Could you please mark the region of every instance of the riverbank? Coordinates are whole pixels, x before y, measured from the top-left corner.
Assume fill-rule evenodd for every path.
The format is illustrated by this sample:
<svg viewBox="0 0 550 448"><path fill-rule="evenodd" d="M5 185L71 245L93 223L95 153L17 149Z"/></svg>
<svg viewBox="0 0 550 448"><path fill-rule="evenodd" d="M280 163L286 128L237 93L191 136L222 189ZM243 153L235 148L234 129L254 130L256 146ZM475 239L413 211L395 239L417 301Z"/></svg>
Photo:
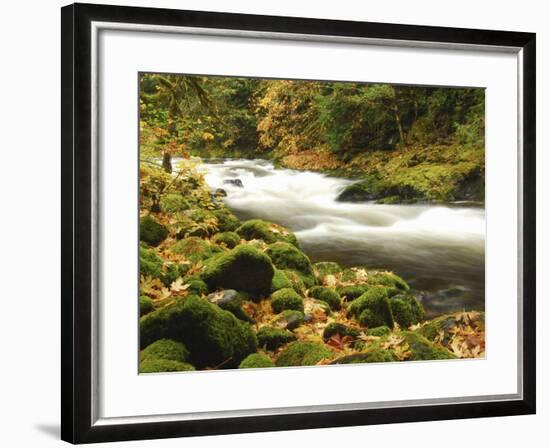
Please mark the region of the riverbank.
<svg viewBox="0 0 550 448"><path fill-rule="evenodd" d="M284 366L484 357L484 313L475 311L451 313L426 321L423 304L412 294L409 283L386 269L369 266L344 267L329 259L314 263L301 247L301 238L279 223L252 219L241 221L223 203L224 191L210 189L195 162L185 160L177 176L171 177L151 166L142 166L140 172L141 207L140 232L140 314L141 372L222 368Z"/></svg>

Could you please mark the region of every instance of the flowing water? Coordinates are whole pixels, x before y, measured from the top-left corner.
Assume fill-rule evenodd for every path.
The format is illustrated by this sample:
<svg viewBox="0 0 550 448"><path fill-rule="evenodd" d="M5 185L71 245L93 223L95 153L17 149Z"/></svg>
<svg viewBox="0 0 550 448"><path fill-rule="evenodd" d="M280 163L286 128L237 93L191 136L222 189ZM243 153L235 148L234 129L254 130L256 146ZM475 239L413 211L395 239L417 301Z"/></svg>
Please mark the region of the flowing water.
<svg viewBox="0 0 550 448"><path fill-rule="evenodd" d="M342 203L335 200L338 193L352 181L327 176L313 172L274 168L270 162L263 160L225 160L206 163L203 167L207 183L214 188L223 188L227 193L224 202L241 219L260 218L283 225L295 232L302 248L313 261L335 261L345 267L364 265L370 268L381 268L391 270L406 279L425 306L428 317L455 310L484 309L484 263L485 213L483 208L457 204L441 205L380 205L372 203ZM242 183L242 187L225 181L238 178Z"/></svg>

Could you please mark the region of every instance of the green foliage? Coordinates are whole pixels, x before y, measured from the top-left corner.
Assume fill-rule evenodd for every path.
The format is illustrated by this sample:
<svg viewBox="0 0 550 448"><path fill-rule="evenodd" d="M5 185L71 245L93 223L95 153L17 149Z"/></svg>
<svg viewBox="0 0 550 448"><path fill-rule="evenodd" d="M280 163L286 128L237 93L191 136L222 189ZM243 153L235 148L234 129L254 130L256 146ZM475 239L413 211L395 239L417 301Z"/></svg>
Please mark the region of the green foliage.
<svg viewBox="0 0 550 448"><path fill-rule="evenodd" d="M140 319L140 343L144 347L157 340L165 338L183 342L190 351L193 364L200 368L220 366L224 368L236 367L247 355L256 351L257 343L255 335L248 324L242 322L229 312L225 311L203 299L194 296L190 296L182 300L178 300L145 316Z"/></svg>
<svg viewBox="0 0 550 448"><path fill-rule="evenodd" d="M283 226L258 219L253 219L243 223L236 231L243 239L250 240L259 239L264 241L269 244L281 241L292 244L298 248L298 243L295 235Z"/></svg>
<svg viewBox="0 0 550 448"><path fill-rule="evenodd" d="M269 293L274 272L274 269L268 256L249 245L240 245L228 252L216 255L208 260L201 274L202 280L208 285L210 289L221 288L238 290L260 295Z"/></svg>
<svg viewBox="0 0 550 448"><path fill-rule="evenodd" d="M304 312L304 307L303 300L293 289L289 288L284 288L274 292L271 296L271 307L275 313L280 313L285 310L294 310Z"/></svg>
<svg viewBox="0 0 550 448"><path fill-rule="evenodd" d="M149 358L144 360L140 364L139 369L140 373L158 373L165 372L188 371L193 371L196 369L191 364L167 359Z"/></svg>
<svg viewBox="0 0 550 448"><path fill-rule="evenodd" d="M216 244L223 245L231 249L237 246L240 242L240 238L237 233L228 231L229 232L224 232L214 235L213 240Z"/></svg>
<svg viewBox="0 0 550 448"><path fill-rule="evenodd" d="M288 243L282 242L279 242L269 245L269 246L266 252L271 259L276 268L283 270L293 270L299 274L306 287L311 287L316 284L316 280L310 260L306 255L294 246Z"/></svg>
<svg viewBox="0 0 550 448"><path fill-rule="evenodd" d="M257 334L258 343L259 347L270 351L274 351L283 345L296 340L296 336L288 330L274 327L262 327Z"/></svg>
<svg viewBox="0 0 550 448"><path fill-rule="evenodd" d="M318 300L324 301L329 305L332 310L339 310L341 307L341 301L340 296L336 290L332 288L328 287L320 286L314 286L308 290L308 295Z"/></svg>
<svg viewBox="0 0 550 448"><path fill-rule="evenodd" d="M168 232L167 228L163 225L157 222L153 217L149 216L145 216L140 219L140 240L151 245L152 246L156 246L162 242L168 236Z"/></svg>
<svg viewBox="0 0 550 448"><path fill-rule="evenodd" d="M270 292L274 292L284 288L293 288L293 284L284 272L276 268L274 274L272 281Z"/></svg>
<svg viewBox="0 0 550 448"><path fill-rule="evenodd" d="M139 299L139 304L140 316L142 316L154 310L153 302L149 297L145 296L140 296Z"/></svg>
<svg viewBox="0 0 550 448"><path fill-rule="evenodd" d="M320 361L331 356L332 353L325 345L313 342L308 342L296 341L289 344L279 355L276 361L276 366L280 367L291 366L308 366L317 364Z"/></svg>
<svg viewBox="0 0 550 448"><path fill-rule="evenodd" d="M250 355L243 360L239 366L240 369L255 368L260 368L275 367L275 365L271 359L265 355L259 353L255 353Z"/></svg>
<svg viewBox="0 0 550 448"><path fill-rule="evenodd" d="M383 325L393 328L394 323L390 305L386 288L381 286L373 286L362 295L351 303L349 310L350 314L359 317L360 324L369 327L375 327Z"/></svg>
<svg viewBox="0 0 550 448"><path fill-rule="evenodd" d="M147 346L140 354L140 360L142 361L149 359L163 359L184 362L189 362L189 352L183 343L167 339L160 339Z"/></svg>

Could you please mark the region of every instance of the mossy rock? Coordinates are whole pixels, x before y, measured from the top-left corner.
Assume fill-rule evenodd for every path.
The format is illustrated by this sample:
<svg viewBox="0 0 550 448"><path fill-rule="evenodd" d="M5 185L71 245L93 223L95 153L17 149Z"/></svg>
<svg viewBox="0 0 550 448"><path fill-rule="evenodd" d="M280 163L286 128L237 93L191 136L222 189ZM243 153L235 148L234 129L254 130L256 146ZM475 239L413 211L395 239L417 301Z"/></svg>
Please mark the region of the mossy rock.
<svg viewBox="0 0 550 448"><path fill-rule="evenodd" d="M208 294L208 288L207 284L203 281L199 279L191 279L186 281L189 286L187 290L190 294L200 295L199 296L206 294L207 292Z"/></svg>
<svg viewBox="0 0 550 448"><path fill-rule="evenodd" d="M271 359L265 355L259 353L255 353L250 355L241 362L238 369L262 368L275 367L275 365Z"/></svg>
<svg viewBox="0 0 550 448"><path fill-rule="evenodd" d="M139 373L159 373L166 372L189 371L193 371L195 370L194 366L188 363L180 362L172 360L166 359L149 358L140 362L139 369Z"/></svg>
<svg viewBox="0 0 550 448"><path fill-rule="evenodd" d="M164 359L181 362L189 362L189 351L183 343L168 339L161 339L154 342L141 351L140 356L140 361L142 362L148 359Z"/></svg>
<svg viewBox="0 0 550 448"><path fill-rule="evenodd" d="M292 342L296 340L296 337L290 330L273 327L266 327L261 328L257 333L258 344L260 348L263 348L270 351L273 351L286 344Z"/></svg>
<svg viewBox="0 0 550 448"><path fill-rule="evenodd" d="M282 271L291 283L291 287L299 294L303 295L306 290L306 286L302 277L299 273L293 270L286 269Z"/></svg>
<svg viewBox="0 0 550 448"><path fill-rule="evenodd" d="M224 245L228 248L231 249L237 246L241 241L240 237L237 233L233 232L224 232L216 234L213 238L213 242L219 245Z"/></svg>
<svg viewBox="0 0 550 448"><path fill-rule="evenodd" d="M415 332L409 331L401 332L401 333L408 345L411 353L408 359L413 361L422 360L431 360L454 359L458 358L454 354L445 348L436 345L423 336Z"/></svg>
<svg viewBox="0 0 550 448"><path fill-rule="evenodd" d="M371 363L394 362L399 361L399 359L391 350L378 348L370 350L364 353L359 353L345 356L337 359L331 362L330 364L350 364Z"/></svg>
<svg viewBox="0 0 550 448"><path fill-rule="evenodd" d="M443 315L433 319L425 323L415 331L429 340L432 341L441 336L440 343L445 346L451 342L455 330L460 324L457 318L457 313L450 313L452 314ZM474 324L476 328L484 329L485 323L485 314L482 312L478 312ZM471 320L469 325L472 325Z"/></svg>
<svg viewBox="0 0 550 448"><path fill-rule="evenodd" d="M257 347L257 340L249 325L239 320L231 313L196 296L190 296L184 299L180 299L147 315L140 319L140 343L144 347L157 340L165 338L183 342L190 351L193 364L200 368L222 366L226 368L237 367L242 360L251 353L255 352Z"/></svg>
<svg viewBox="0 0 550 448"><path fill-rule="evenodd" d="M403 200L400 196L396 195L391 195L393 196L386 196L376 201L376 204L384 204L388 205L399 204L403 202Z"/></svg>
<svg viewBox="0 0 550 448"><path fill-rule="evenodd" d="M316 277L320 280L329 275L340 273L343 269L337 263L333 262L316 262L313 266Z"/></svg>
<svg viewBox="0 0 550 448"><path fill-rule="evenodd" d="M210 258L213 254L212 246L204 240L198 237L188 237L175 243L170 249L171 253L183 255L190 261L195 262L202 261Z"/></svg>
<svg viewBox="0 0 550 448"><path fill-rule="evenodd" d="M140 234L140 240L152 246L156 246L166 239L169 233L167 228L163 225L157 222L153 217L149 216L145 216L140 219L140 224L139 228Z"/></svg>
<svg viewBox="0 0 550 448"><path fill-rule="evenodd" d="M314 286L308 290L308 295L318 300L325 302L329 305L331 310L339 310L341 307L341 300L340 296L335 289L329 287L321 286Z"/></svg>
<svg viewBox="0 0 550 448"><path fill-rule="evenodd" d="M253 319L245 313L242 307L243 300L248 298L245 294L232 290L222 290L211 294L206 298L212 303L214 303L223 309L230 312L240 320L250 323L253 323Z"/></svg>
<svg viewBox="0 0 550 448"><path fill-rule="evenodd" d="M313 287L316 283L316 280L310 260L304 253L291 244L283 242L279 242L272 244L270 244L266 252L271 259L276 268L283 270L291 270L297 272L307 288Z"/></svg>
<svg viewBox="0 0 550 448"><path fill-rule="evenodd" d="M252 219L243 223L236 231L241 237L247 240L252 240L259 239L264 241L269 244L280 241L288 243L298 247L298 242L294 234L283 226L258 219Z"/></svg>
<svg viewBox="0 0 550 448"><path fill-rule="evenodd" d="M348 302L352 301L356 299L362 295L372 287L366 284L357 284L359 285L354 285L342 286L337 289L343 299Z"/></svg>
<svg viewBox="0 0 550 448"><path fill-rule="evenodd" d="M344 337L348 336L350 337L357 338L361 333L359 329L352 327L346 325L338 322L332 322L327 325L323 331L323 339L326 343L332 336L337 335Z"/></svg>
<svg viewBox="0 0 550 448"><path fill-rule="evenodd" d="M384 196L386 191L386 186L383 181L373 176L369 176L363 180L352 184L345 187L343 191L337 196L336 200L340 202L357 202L374 201Z"/></svg>
<svg viewBox="0 0 550 448"><path fill-rule="evenodd" d="M276 361L276 366L280 367L291 366L308 366L315 365L322 360L332 356L332 352L323 344L312 342L295 341L289 344L279 355Z"/></svg>
<svg viewBox="0 0 550 448"><path fill-rule="evenodd" d="M181 194L175 193L169 193L161 197L160 204L161 211L165 213L175 213L187 210L189 209L189 205L185 198Z"/></svg>
<svg viewBox="0 0 550 448"><path fill-rule="evenodd" d="M274 292L284 288L293 288L294 285L283 271L276 269L273 276L270 291Z"/></svg>
<svg viewBox="0 0 550 448"><path fill-rule="evenodd" d="M148 249L140 245L139 252L139 262L140 274L146 277L160 278L162 276L163 268L163 263L162 259L158 257L152 249Z"/></svg>
<svg viewBox="0 0 550 448"><path fill-rule="evenodd" d="M373 286L362 295L351 303L349 310L350 314L359 317L359 321L362 326L375 327L383 325L393 328L394 324L393 318L387 292L386 288L382 286Z"/></svg>
<svg viewBox="0 0 550 448"><path fill-rule="evenodd" d="M424 308L414 296L405 294L395 296L390 299L390 304L394 321L398 323L401 328L407 328L420 322L424 319Z"/></svg>
<svg viewBox="0 0 550 448"><path fill-rule="evenodd" d="M201 278L208 286L210 290L218 288L229 289L233 289L259 295L267 295L271 288L272 280L274 273L274 269L270 259L267 255L249 245L241 245L225 253L219 254L209 259L206 263L201 274Z"/></svg>
<svg viewBox="0 0 550 448"><path fill-rule="evenodd" d="M290 288L284 288L275 292L271 296L271 306L274 312L278 314L285 310L294 310L304 312L304 306L303 299L296 293L294 289Z"/></svg>
<svg viewBox="0 0 550 448"><path fill-rule="evenodd" d="M240 225L240 221L229 209L225 208L220 208L222 209L213 210L212 215L216 218L218 231L221 232L235 231Z"/></svg>
<svg viewBox="0 0 550 448"><path fill-rule="evenodd" d="M272 324L281 327L283 327L289 330L293 330L297 328L302 325L305 321L305 316L303 312L294 310L285 310L272 320Z"/></svg>
<svg viewBox="0 0 550 448"><path fill-rule="evenodd" d="M153 302L152 299L147 296L140 296L139 299L139 306L140 316L142 316L151 312L154 310Z"/></svg>
<svg viewBox="0 0 550 448"><path fill-rule="evenodd" d="M391 329L387 326L385 325L367 329L364 333L368 336L372 336L381 337L389 335L391 333Z"/></svg>
<svg viewBox="0 0 550 448"><path fill-rule="evenodd" d="M377 272L373 273L369 273L368 279L368 283L374 285L382 285L387 287L389 295L393 295L409 291L410 289L409 285L399 276L391 272Z"/></svg>

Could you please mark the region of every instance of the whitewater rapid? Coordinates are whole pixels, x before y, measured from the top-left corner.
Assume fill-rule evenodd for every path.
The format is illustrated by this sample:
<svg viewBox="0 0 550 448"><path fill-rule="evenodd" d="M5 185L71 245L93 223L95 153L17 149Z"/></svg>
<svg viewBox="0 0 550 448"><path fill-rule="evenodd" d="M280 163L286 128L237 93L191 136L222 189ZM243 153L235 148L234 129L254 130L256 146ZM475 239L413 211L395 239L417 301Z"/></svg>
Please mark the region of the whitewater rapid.
<svg viewBox="0 0 550 448"><path fill-rule="evenodd" d="M241 219L259 218L282 224L294 231L303 249L313 261L336 261L344 266L366 265L373 268L384 268L392 270L406 278L425 303L430 315L457 309L484 309L484 269L485 213L484 208L456 205L385 205L370 203L339 203L334 199L352 181L313 172L274 168L270 162L263 160L227 160L205 163L202 167L206 182L213 188L223 188L227 193L224 202ZM226 181L232 179L241 181L242 187Z"/></svg>

